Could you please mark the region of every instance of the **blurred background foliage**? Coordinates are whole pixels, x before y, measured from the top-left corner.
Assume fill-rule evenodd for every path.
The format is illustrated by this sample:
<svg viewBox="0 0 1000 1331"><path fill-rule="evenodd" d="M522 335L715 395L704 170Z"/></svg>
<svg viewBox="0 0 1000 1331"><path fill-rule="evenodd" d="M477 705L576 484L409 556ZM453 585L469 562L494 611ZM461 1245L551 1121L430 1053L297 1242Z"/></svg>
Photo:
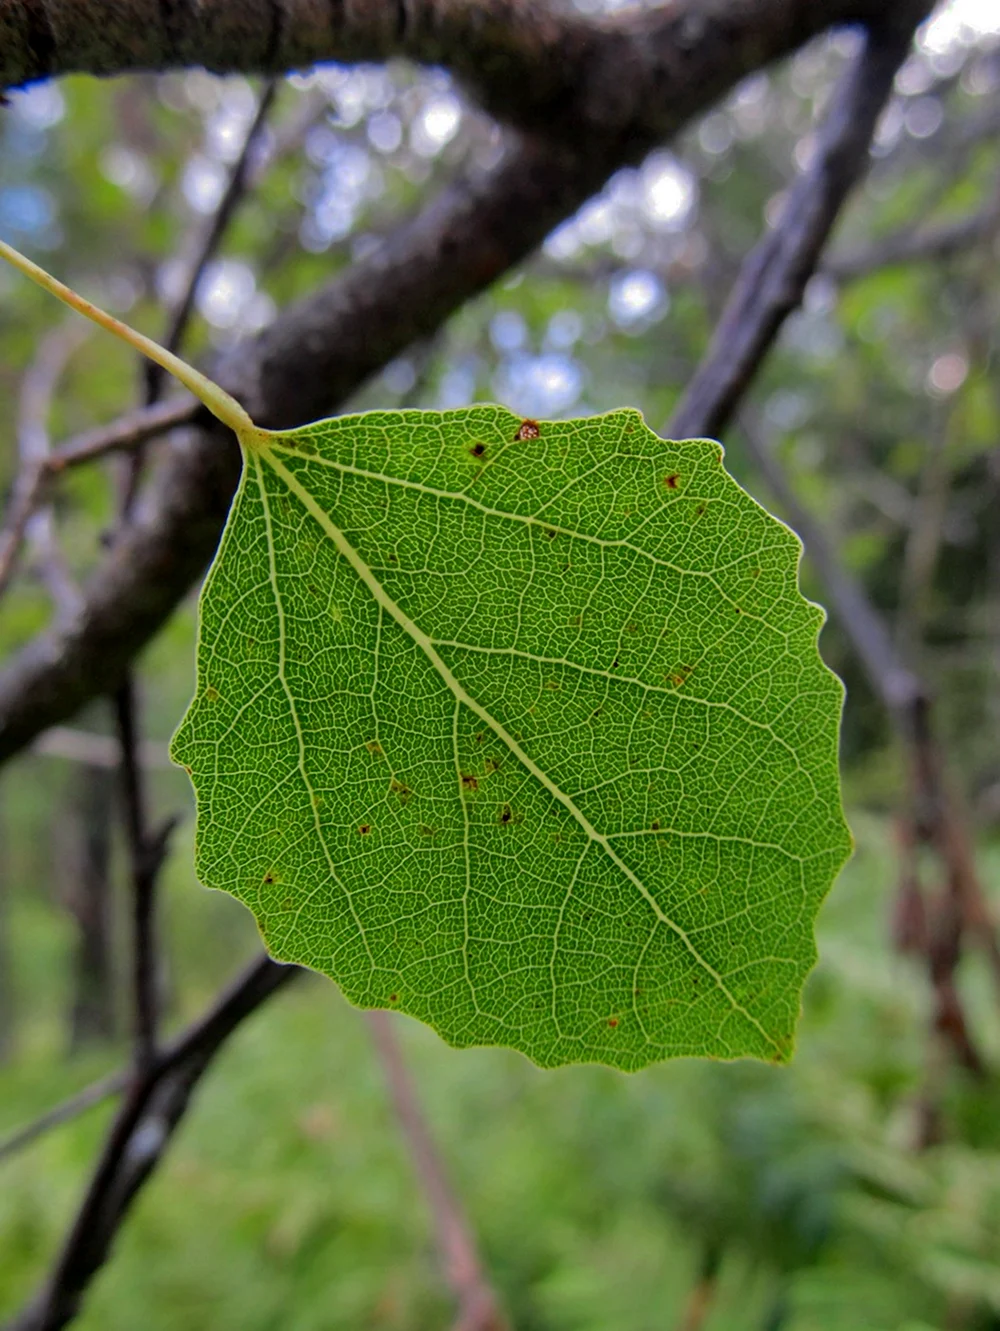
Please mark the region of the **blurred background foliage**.
<svg viewBox="0 0 1000 1331"><path fill-rule="evenodd" d="M503 1050L452 1051L409 1022L399 1026L431 1124L475 1222L491 1272L519 1331L751 1331L1000 1329L1000 1021L983 962L969 955L958 972L962 996L987 1073L952 1067L930 1034L931 1000L924 967L893 949L900 763L883 713L834 621L821 646L848 686L843 738L845 793L859 849L820 916L820 963L808 986L796 1060L789 1068L674 1063L629 1078L591 1067L543 1073ZM744 443L749 428L778 460L934 688L952 774L976 828L983 880L1000 908L1000 377L998 371L1000 181L1000 17L991 1L954 0L924 27L879 126L871 172L726 441L729 469L766 505L774 502ZM429 1217L397 1134L365 1025L326 982L312 979L263 1008L233 1039L91 1292L79 1325L87 1331L319 1331L447 1326L450 1306L433 1255ZM662 430L703 349L742 256L777 214L792 173L809 161L816 123L857 38L847 32L808 47L782 69L752 78L672 145L613 178L532 260L370 381L351 406L450 406L495 398L528 416L578 415L631 403ZM258 106L259 85L195 73L106 81L75 78L13 94L0 119L0 232L90 296L157 336ZM188 355L227 349L368 248L463 165L495 161L502 135L442 72L336 65L283 81L254 163L254 184L199 285ZM106 707L94 704L69 736L62 732L0 774L0 1135L122 1062L125 981L123 855L102 739L111 729ZM166 764L165 745L192 687L194 606L189 600L140 662L143 717L158 810L187 815L168 862L163 902L171 1022L193 1016L256 945L252 922L232 900L204 892L193 879L188 782ZM58 367L45 414L54 441L114 417L141 395L141 367L106 336L69 333L52 301L6 269L0 276L0 487L14 482L24 378L47 346ZM46 1269L109 1116L104 1106L0 1163L0 1315L14 1312ZM79 582L98 561L121 479L117 463L74 470L53 494L53 515L67 576ZM0 608L0 654L12 653L55 613L33 543ZM921 1150L920 1118L933 1095L940 1128ZM978 227L953 244L931 242L972 219ZM824 589L806 562L804 588L822 602Z"/></svg>

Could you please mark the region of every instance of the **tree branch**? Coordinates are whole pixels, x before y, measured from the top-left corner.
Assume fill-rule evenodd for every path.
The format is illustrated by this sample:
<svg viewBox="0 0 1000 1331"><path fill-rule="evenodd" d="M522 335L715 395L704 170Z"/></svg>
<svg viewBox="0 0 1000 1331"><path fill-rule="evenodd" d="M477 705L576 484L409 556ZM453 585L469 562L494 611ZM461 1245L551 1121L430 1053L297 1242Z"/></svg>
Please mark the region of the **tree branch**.
<svg viewBox="0 0 1000 1331"><path fill-rule="evenodd" d="M931 5L925 4L918 10L906 10L906 19L890 14L890 21L867 32L862 49L836 89L830 109L818 135L814 160L789 189L780 221L743 262L736 284L713 334L711 345L676 409L667 431L673 438L720 435L767 354L787 316L800 304L807 282L816 269L818 258L847 198L868 165L870 143L879 115L891 92L894 76L908 51L915 26Z"/></svg>
<svg viewBox="0 0 1000 1331"><path fill-rule="evenodd" d="M80 434L61 447L23 467L15 483L6 523L0 535L0 594L5 590L14 571L18 552L31 516L41 502L51 480L66 469L95 460L109 453L133 448L170 429L193 419L198 405L186 398L127 413L110 425Z"/></svg>
<svg viewBox="0 0 1000 1331"><path fill-rule="evenodd" d="M445 1167L428 1128L394 1031L392 1014L382 1011L369 1011L365 1015L383 1070L400 1129L432 1214L442 1268L459 1307L453 1331L506 1331L507 1323L500 1311L499 1303L483 1268L471 1223L447 1176Z"/></svg>
<svg viewBox="0 0 1000 1331"><path fill-rule="evenodd" d="M57 1331L78 1314L86 1287L107 1258L113 1240L136 1195L158 1163L187 1108L195 1087L221 1046L237 1026L278 989L300 974L297 967L282 966L263 955L223 994L206 1015L186 1030L131 1084L111 1126L98 1164L54 1270L28 1308L9 1326L8 1331Z"/></svg>
<svg viewBox="0 0 1000 1331"><path fill-rule="evenodd" d="M122 1091L128 1083L128 1070L120 1069L90 1084L58 1105L44 1112L29 1123L15 1130L0 1141L0 1162L24 1149L44 1134L79 1116L91 1108Z"/></svg>
<svg viewBox="0 0 1000 1331"><path fill-rule="evenodd" d="M639 122L624 121L614 136L589 138L574 126L575 149L537 138L511 139L501 163L485 175L473 172L459 179L332 285L294 306L218 368L217 376L263 426L281 427L316 418L338 407L366 378L412 342L432 334L452 312L526 256L621 165L639 159L656 141ZM176 441L145 509L140 508L85 591L85 605L75 625L40 636L0 676L0 762L19 750L47 726L67 719L88 699L119 683L129 660L145 645L201 574L217 542L240 469L232 439L200 415L201 429ZM679 4L653 14L672 31L660 81L651 97L659 137L674 133L750 71L784 55L851 9L847 4L816 5L806 0L712 0L711 4Z"/></svg>
<svg viewBox="0 0 1000 1331"><path fill-rule="evenodd" d="M177 14L158 0L122 0L97 7L74 0L9 0L0 10L0 87L14 88L36 79L75 72L106 75L201 66L215 73L276 74L326 61L381 61L400 56L428 65L443 65L466 82L487 111L522 128L561 135L614 136L636 126L659 138L667 132L662 90L710 53L709 67L742 59L746 71L772 58L766 51L777 40L786 50L801 45L822 26L880 19L885 6L869 0L740 0L679 0L656 9L609 18L589 18L545 0L381 0L320 6L311 0L216 0L210 5L186 5Z"/></svg>
<svg viewBox="0 0 1000 1331"><path fill-rule="evenodd" d="M937 261L967 254L971 250L994 239L1000 227L1000 192L988 205L967 217L934 226L920 226L895 233L868 248L833 256L823 264L822 271L837 282L849 282L885 268L918 262Z"/></svg>

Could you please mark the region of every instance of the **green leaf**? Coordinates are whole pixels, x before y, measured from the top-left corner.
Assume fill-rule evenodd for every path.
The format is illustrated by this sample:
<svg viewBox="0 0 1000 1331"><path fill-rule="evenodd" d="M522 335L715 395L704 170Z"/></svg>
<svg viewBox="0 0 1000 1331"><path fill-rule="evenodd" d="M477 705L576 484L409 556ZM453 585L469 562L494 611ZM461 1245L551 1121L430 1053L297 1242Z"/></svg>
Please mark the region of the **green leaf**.
<svg viewBox="0 0 1000 1331"><path fill-rule="evenodd" d="M198 800L197 871L204 884L228 891L251 907L273 955L326 972L358 1006L399 1008L431 1024L449 1043L511 1045L542 1065L596 1060L630 1070L677 1054L788 1059L804 978L814 962L814 913L851 848L838 797L837 745L842 689L816 651L822 612L797 591L798 540L728 477L714 441L663 442L632 409L583 420L526 424L497 406L446 412L375 412L245 440L245 475L202 597L197 694L172 744L173 757L191 773Z"/></svg>

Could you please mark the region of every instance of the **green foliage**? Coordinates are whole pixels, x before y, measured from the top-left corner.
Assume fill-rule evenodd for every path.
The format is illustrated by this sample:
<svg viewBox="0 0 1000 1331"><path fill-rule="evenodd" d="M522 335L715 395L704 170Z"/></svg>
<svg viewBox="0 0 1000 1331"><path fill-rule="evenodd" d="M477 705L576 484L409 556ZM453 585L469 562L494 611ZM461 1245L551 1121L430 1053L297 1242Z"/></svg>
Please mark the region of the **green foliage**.
<svg viewBox="0 0 1000 1331"><path fill-rule="evenodd" d="M190 771L198 794L198 876L249 904L274 955L330 973L358 1006L397 1008L423 1018L453 1044L510 1044L543 1065L600 1060L629 1070L672 1055L789 1057L802 980L814 961L813 916L850 847L839 803L836 751L841 689L815 650L822 613L797 592L798 542L727 476L714 442L664 443L631 411L538 426L494 407L444 413L376 413L318 423L248 450L244 480L202 599L197 695L173 743L173 757Z"/></svg>

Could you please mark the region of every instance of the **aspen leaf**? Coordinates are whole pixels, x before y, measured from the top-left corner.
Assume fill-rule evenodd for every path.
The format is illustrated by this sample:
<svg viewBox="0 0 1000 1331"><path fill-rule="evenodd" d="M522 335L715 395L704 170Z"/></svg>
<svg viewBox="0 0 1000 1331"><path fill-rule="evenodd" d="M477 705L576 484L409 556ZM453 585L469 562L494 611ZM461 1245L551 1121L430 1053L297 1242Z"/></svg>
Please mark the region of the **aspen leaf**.
<svg viewBox="0 0 1000 1331"><path fill-rule="evenodd" d="M200 601L196 695L172 743L172 757L190 772L197 799L196 863L200 881L248 904L274 957L328 973L355 1005L399 1009L426 1021L453 1045L510 1045L544 1066L593 1060L632 1070L671 1056L789 1058L804 978L815 962L814 915L851 847L840 804L836 749L843 689L817 654L823 614L798 591L799 541L727 475L714 441L664 442L630 409L584 420L524 422L502 408L364 413L278 433L259 430L222 390L0 245L0 253L60 297L163 363L238 433L244 456L243 478Z"/></svg>

